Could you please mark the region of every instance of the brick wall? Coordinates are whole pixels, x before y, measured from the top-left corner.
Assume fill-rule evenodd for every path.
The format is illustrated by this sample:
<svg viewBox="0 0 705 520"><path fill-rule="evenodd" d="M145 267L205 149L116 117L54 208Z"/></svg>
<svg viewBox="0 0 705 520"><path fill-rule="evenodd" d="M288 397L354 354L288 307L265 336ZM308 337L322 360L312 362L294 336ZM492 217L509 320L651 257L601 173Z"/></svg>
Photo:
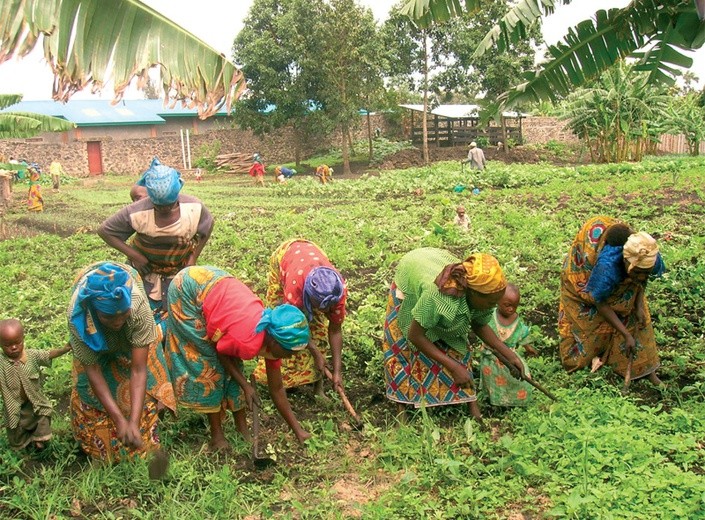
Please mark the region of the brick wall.
<svg viewBox="0 0 705 520"><path fill-rule="evenodd" d="M532 116L522 119L522 128L524 143L529 144L541 144L546 143L552 140L561 142L578 143L579 141L578 137L565 127L565 122L555 117L537 117Z"/></svg>
<svg viewBox="0 0 705 520"><path fill-rule="evenodd" d="M158 156L162 162L178 169L183 168L180 135L121 139L124 134L121 130L106 127L89 140L101 140L103 171L120 174L138 175L148 168L153 156ZM199 148L205 144L210 144L217 140L221 142L220 153L240 152L249 154L258 151L263 155L266 163L291 162L294 158L294 136L291 128L284 128L259 138L249 130L231 129L208 130L198 134L190 133L191 156L192 164L199 155ZM56 135L49 142L29 139L0 140L0 155L39 163L46 171L53 160L58 159L70 175L80 177L88 176L87 138L62 144L56 142ZM340 146L340 133L336 132L314 142L302 143L302 158L310 157L318 151ZM354 140L367 138L366 118L361 117L353 134ZM371 115L372 128L381 128L384 136L388 127L382 115Z"/></svg>

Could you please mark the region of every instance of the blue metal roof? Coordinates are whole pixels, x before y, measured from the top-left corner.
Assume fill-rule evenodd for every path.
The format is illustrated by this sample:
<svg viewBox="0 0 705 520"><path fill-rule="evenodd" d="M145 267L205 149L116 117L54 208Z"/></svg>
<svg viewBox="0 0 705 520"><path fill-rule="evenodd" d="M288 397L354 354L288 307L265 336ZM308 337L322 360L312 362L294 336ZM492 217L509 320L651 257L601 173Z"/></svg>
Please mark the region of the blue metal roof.
<svg viewBox="0 0 705 520"><path fill-rule="evenodd" d="M173 108L165 107L162 100L140 99L142 100L122 100L113 106L110 100L69 100L66 104L50 100L44 101L23 101L0 111L21 112L29 112L63 118L75 123L78 127L87 126L144 125L165 124L165 118L179 116L197 116L197 110L182 107L179 101ZM224 116L228 115L224 108L215 115Z"/></svg>

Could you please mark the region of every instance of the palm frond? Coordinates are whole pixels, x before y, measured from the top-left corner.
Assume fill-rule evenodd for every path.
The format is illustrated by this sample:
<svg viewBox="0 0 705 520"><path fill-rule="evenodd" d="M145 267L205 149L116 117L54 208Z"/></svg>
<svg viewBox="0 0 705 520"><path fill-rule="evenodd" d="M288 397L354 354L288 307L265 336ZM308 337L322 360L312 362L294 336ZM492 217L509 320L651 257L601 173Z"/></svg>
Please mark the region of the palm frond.
<svg viewBox="0 0 705 520"><path fill-rule="evenodd" d="M478 58L490 49L496 48L501 51L505 50L511 43L515 43L525 37L527 27L541 17L553 14L557 3L569 4L572 0L521 0L505 14L502 18L487 34L475 50L474 57Z"/></svg>
<svg viewBox="0 0 705 520"><path fill-rule="evenodd" d="M89 86L100 90L111 77L114 83L116 101L120 99L126 88L134 78L138 78L138 88L144 88L149 68L159 67L168 102L180 100L189 106L197 108L200 116L204 118L215 113L225 104L228 109L244 90L244 78L241 72L221 54L196 37L138 0L0 0L0 64L14 56L26 56L42 39L44 55L54 71L53 98L64 102L75 92Z"/></svg>
<svg viewBox="0 0 705 520"><path fill-rule="evenodd" d="M403 6L400 12L403 15L408 16L419 28L427 28L433 24L446 22L453 17L459 16L464 12L474 12L478 10L482 7L482 0L408 0Z"/></svg>

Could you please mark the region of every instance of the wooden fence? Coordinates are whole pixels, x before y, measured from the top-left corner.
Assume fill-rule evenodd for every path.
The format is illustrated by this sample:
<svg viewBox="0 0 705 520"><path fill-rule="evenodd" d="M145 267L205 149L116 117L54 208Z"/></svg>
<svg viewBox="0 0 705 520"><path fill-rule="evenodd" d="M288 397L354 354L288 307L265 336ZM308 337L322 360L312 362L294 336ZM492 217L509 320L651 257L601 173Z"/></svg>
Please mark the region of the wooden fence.
<svg viewBox="0 0 705 520"><path fill-rule="evenodd" d="M689 150L687 141L684 135L667 135L665 134L660 137L660 142L657 146L657 150L664 153L681 154L688 154ZM705 141L700 143L699 148L700 154L705 154Z"/></svg>
<svg viewBox="0 0 705 520"><path fill-rule="evenodd" d="M440 147L465 146L481 137L486 137L490 145L496 145L509 139L519 144L523 143L521 124L520 119L518 126L507 126L505 118L505 127L499 126L479 126L477 118L459 118L451 119L434 115L429 117L427 121L428 143ZM422 143L423 139L422 118L420 114L415 114L412 110L411 123L411 139L414 144Z"/></svg>

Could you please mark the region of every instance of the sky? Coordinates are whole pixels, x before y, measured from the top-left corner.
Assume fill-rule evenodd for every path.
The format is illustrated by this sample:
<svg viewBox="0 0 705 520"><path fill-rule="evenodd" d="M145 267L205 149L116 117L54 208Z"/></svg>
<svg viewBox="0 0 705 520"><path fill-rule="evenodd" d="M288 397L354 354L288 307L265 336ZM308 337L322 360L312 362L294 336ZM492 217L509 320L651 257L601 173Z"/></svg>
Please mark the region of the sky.
<svg viewBox="0 0 705 520"><path fill-rule="evenodd" d="M241 29L253 0L159 0L142 0L148 5L188 30L220 52L230 57L232 41ZM52 77L51 70L46 63L38 46L37 50L21 60L12 59L0 65L0 93L22 93L25 100L51 99ZM569 5L558 7L555 13L544 20L543 27L544 40L551 44L560 40L569 27L591 16L596 10L627 5L628 0L576 0ZM391 8L398 0L357 0L359 4L370 7L377 21L382 22ZM701 79L700 86L705 80L705 49L691 55L696 60L691 70ZM102 97L108 99L112 98L112 89L106 88L101 95L95 95L87 91L75 93L72 99L94 99ZM143 98L143 93L133 90L126 93L125 98ZM200 8L194 10L194 4Z"/></svg>

